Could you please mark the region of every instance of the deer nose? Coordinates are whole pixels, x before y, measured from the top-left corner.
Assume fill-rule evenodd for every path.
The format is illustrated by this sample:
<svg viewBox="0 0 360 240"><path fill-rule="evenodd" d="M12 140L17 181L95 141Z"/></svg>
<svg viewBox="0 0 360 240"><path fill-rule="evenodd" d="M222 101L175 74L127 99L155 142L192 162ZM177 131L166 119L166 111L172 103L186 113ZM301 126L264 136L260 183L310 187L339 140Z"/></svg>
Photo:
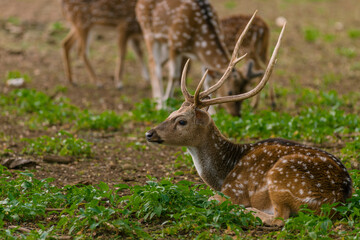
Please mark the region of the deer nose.
<svg viewBox="0 0 360 240"><path fill-rule="evenodd" d="M149 130L151 131L146 132L146 134L145 135L148 142L162 143L163 141L158 135L156 131L153 129Z"/></svg>
<svg viewBox="0 0 360 240"><path fill-rule="evenodd" d="M145 135L148 141L149 140L150 140L154 134L155 131L152 129L150 130L148 132L147 131Z"/></svg>

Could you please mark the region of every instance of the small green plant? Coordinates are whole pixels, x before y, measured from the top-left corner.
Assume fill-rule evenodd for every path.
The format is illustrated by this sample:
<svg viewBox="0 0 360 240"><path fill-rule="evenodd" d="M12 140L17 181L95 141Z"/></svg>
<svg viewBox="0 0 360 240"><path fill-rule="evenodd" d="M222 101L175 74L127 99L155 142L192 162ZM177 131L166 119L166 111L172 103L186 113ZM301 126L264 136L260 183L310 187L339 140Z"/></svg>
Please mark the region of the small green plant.
<svg viewBox="0 0 360 240"><path fill-rule="evenodd" d="M353 48L343 47L341 47L337 49L337 53L342 56L344 56L348 58L353 58L357 56L357 53L355 49Z"/></svg>
<svg viewBox="0 0 360 240"><path fill-rule="evenodd" d="M320 32L317 28L313 27L306 27L303 31L305 40L308 42L312 42L311 43L316 41L320 36Z"/></svg>
<svg viewBox="0 0 360 240"><path fill-rule="evenodd" d="M30 78L27 74L23 74L18 71L8 71L6 75L6 80L11 79L19 78L23 78L25 82L30 82Z"/></svg>
<svg viewBox="0 0 360 240"><path fill-rule="evenodd" d="M348 31L348 36L352 39L356 39L360 38L360 29L351 29L349 30Z"/></svg>
<svg viewBox="0 0 360 240"><path fill-rule="evenodd" d="M346 146L340 150L343 155L344 160L349 160L354 159L354 161L360 163L360 137L356 137L353 141L346 143Z"/></svg>
<svg viewBox="0 0 360 240"><path fill-rule="evenodd" d="M219 205L214 201L207 201L208 197L214 194L212 190L197 185L193 186L193 183L186 181L181 181L175 184L168 180L163 180L159 182L150 181L144 186L135 186L131 188L132 195L126 197L128 202L126 208L131 214L135 214L139 218L143 218L147 223L157 219L163 222L164 228L161 236L174 235L191 232L197 236L201 231L211 228L218 232L221 228L228 228L237 233L242 232L241 227L246 227L259 225L260 221L256 219L249 213L244 213L243 208L237 205L233 205L226 201Z"/></svg>
<svg viewBox="0 0 360 240"><path fill-rule="evenodd" d="M63 156L92 157L91 143L85 141L85 140L74 137L73 135L65 131L61 131L54 137L44 136L33 139L23 139L29 144L23 150L24 153L29 154L43 155L44 154L51 154Z"/></svg>
<svg viewBox="0 0 360 240"><path fill-rule="evenodd" d="M183 146L182 151L176 153L175 155L176 157L175 162L174 164L175 168L179 168L183 166L186 166L188 169L193 170L194 168L194 166L192 158L188 151L186 147L184 147Z"/></svg>
<svg viewBox="0 0 360 240"><path fill-rule="evenodd" d="M237 2L233 0L229 0L225 2L225 7L228 9L235 9L237 5Z"/></svg>
<svg viewBox="0 0 360 240"><path fill-rule="evenodd" d="M17 17L12 16L10 17L6 20L7 22L12 24L18 26L21 24L21 20Z"/></svg>
<svg viewBox="0 0 360 240"><path fill-rule="evenodd" d="M66 29L63 23L58 21L54 22L50 25L50 30L53 32L61 32L65 30L66 30Z"/></svg>
<svg viewBox="0 0 360 240"><path fill-rule="evenodd" d="M105 111L99 114L94 114L86 110L84 110L79 114L75 125L77 129L81 129L102 130L115 130L120 129L125 119L121 116L112 111Z"/></svg>
<svg viewBox="0 0 360 240"><path fill-rule="evenodd" d="M328 73L324 75L323 78L324 82L323 80L325 86L327 86L327 85L339 82L341 79L341 75L332 73Z"/></svg>
<svg viewBox="0 0 360 240"><path fill-rule="evenodd" d="M323 38L324 40L325 41L331 43L336 39L336 35L332 34L324 34Z"/></svg>

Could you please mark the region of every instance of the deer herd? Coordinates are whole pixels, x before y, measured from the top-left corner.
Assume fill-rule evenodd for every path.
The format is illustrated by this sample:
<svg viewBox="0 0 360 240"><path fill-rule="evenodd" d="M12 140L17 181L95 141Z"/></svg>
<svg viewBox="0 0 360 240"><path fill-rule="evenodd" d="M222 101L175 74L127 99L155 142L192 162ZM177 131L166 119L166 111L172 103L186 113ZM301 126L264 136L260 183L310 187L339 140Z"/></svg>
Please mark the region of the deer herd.
<svg viewBox="0 0 360 240"><path fill-rule="evenodd" d="M100 85L94 70L88 59L89 33L94 30L112 26L118 34L118 58L114 78L117 89L123 87L122 78L127 42L131 43L134 51L141 65L144 80L150 80L153 96L159 108L164 108L167 99L173 96L174 88L180 85L185 100L180 109L172 113L165 121L146 133L147 142L187 147L199 175L207 185L229 197L232 203L242 205L261 219L264 224L281 226L287 218L297 213L303 204L319 214L321 205L327 203L344 202L353 194L352 181L347 170L338 158L322 150L283 139L269 139L249 144L235 144L221 134L208 111L210 106L221 105L232 115L240 117L241 101L258 95L268 81L274 68L285 26L282 29L271 57L268 63L269 39L269 27L261 17L242 15L232 16L220 20L208 0L62 0L62 9L65 17L71 25L71 30L62 43L65 71L68 81L73 82L70 60L70 50L75 43L91 80ZM186 76L190 62L187 58L200 61L205 70L193 96L186 88ZM163 68L168 65L168 81L165 88L163 81ZM247 91L252 79L261 78L260 82L251 90ZM148 64L147 68L141 44L143 41L147 50ZM271 106L275 107L274 91L270 88ZM224 196L216 195L211 198L220 202L225 200ZM245 63L240 71L235 68L242 59ZM218 89L218 95L213 95Z"/></svg>

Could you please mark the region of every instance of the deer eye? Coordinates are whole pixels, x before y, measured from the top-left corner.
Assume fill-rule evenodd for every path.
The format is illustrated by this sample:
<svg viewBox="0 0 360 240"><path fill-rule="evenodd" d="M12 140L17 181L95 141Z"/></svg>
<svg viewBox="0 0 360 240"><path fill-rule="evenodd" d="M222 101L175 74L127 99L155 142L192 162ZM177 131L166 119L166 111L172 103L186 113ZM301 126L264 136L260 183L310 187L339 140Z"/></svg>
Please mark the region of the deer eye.
<svg viewBox="0 0 360 240"><path fill-rule="evenodd" d="M188 122L184 120L180 120L178 123L183 126L185 126L187 123Z"/></svg>

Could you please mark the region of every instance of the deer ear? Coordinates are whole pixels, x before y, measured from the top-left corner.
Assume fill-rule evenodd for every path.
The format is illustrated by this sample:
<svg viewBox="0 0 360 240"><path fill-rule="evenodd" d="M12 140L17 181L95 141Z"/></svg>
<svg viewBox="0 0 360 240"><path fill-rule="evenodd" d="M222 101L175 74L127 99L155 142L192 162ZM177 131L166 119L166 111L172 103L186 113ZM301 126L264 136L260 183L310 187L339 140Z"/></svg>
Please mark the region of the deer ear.
<svg viewBox="0 0 360 240"><path fill-rule="evenodd" d="M254 61L253 60L249 60L247 65L247 69L246 78L249 82L250 81L254 78L256 78L261 76L265 73L261 70L257 71L253 71L254 63Z"/></svg>
<svg viewBox="0 0 360 240"><path fill-rule="evenodd" d="M209 116L208 115L204 110L196 109L195 110L195 123L199 125L206 126L209 124L210 120Z"/></svg>

